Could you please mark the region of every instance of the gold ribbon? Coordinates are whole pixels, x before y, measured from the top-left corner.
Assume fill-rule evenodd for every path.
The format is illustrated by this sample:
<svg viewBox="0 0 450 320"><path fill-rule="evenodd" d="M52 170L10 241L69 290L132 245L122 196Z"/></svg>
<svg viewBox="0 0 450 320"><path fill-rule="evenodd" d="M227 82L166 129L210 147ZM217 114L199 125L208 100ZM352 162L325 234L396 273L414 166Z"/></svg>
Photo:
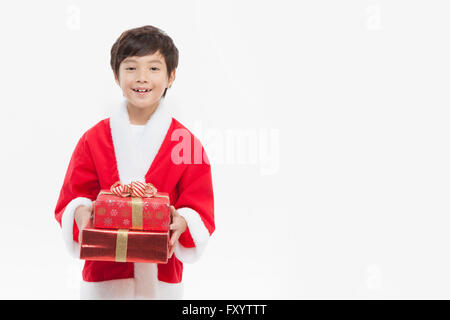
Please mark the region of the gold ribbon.
<svg viewBox="0 0 450 320"><path fill-rule="evenodd" d="M136 229L143 229L143 202L142 198L137 197L133 197L131 200L132 210L132 227Z"/></svg>
<svg viewBox="0 0 450 320"><path fill-rule="evenodd" d="M128 229L118 229L116 243L115 261L118 262L126 262L127 252L128 233Z"/></svg>

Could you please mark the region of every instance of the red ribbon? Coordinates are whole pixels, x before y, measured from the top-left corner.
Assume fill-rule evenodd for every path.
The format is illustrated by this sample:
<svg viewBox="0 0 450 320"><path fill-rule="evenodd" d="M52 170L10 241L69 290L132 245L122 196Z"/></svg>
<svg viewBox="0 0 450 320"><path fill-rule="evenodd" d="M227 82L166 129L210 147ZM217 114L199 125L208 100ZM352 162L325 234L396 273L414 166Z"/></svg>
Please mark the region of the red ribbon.
<svg viewBox="0 0 450 320"><path fill-rule="evenodd" d="M157 191L156 187L155 187L150 183L143 183L138 181L134 181L129 184L125 185L118 181L111 186L110 191L114 194L118 196L125 197L141 197L139 198L148 197L152 197L156 195Z"/></svg>

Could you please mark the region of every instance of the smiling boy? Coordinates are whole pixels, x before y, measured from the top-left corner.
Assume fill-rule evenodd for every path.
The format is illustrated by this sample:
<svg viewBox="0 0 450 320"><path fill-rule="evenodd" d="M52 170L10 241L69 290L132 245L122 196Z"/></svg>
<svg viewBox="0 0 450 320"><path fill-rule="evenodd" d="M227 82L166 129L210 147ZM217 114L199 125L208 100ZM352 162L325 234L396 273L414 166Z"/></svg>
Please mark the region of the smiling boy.
<svg viewBox="0 0 450 320"><path fill-rule="evenodd" d="M152 54L141 57L128 57L121 62L118 72L119 78L115 75L116 82L122 89L124 95L128 102L128 110L131 124L140 125L144 125L156 109L159 103L160 98L167 88L171 86L175 78L176 70L175 68L168 79L164 57L158 52ZM152 79L151 84L146 81L147 73Z"/></svg>
<svg viewBox="0 0 450 320"><path fill-rule="evenodd" d="M169 192L172 221L170 228L172 233L169 244L169 258L167 264L92 261L85 261L80 294L82 299L181 299L183 294L182 276L184 263L191 263L198 260L215 228L214 215L214 202L210 164L198 139L170 114L170 106L164 102L166 93L174 81L178 62L178 51L171 38L159 29L151 25L124 31L111 48L111 65L116 82L121 88L124 98L117 113L101 121L84 133L73 152L56 207L55 216L62 228L63 237L69 251L79 259L81 231L85 228L92 216L92 204L101 189L108 189L117 181L127 184L133 181L151 183L161 192ZM190 151L200 146L204 161L199 162ZM182 161L180 162L179 144L187 145L182 151Z"/></svg>

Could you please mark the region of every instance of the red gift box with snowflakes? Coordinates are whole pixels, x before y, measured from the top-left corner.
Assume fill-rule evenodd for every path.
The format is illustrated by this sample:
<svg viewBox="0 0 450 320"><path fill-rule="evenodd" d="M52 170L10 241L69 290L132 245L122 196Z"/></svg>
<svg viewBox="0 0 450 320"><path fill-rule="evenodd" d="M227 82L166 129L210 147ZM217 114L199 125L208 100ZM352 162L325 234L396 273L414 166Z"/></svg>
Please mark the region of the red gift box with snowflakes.
<svg viewBox="0 0 450 320"><path fill-rule="evenodd" d="M140 230L151 231L164 232L169 230L169 226L171 222L169 197L168 193L160 192L154 192L151 197L129 196L122 196L113 193L108 190L102 190L94 202L94 212L93 223L95 228Z"/></svg>

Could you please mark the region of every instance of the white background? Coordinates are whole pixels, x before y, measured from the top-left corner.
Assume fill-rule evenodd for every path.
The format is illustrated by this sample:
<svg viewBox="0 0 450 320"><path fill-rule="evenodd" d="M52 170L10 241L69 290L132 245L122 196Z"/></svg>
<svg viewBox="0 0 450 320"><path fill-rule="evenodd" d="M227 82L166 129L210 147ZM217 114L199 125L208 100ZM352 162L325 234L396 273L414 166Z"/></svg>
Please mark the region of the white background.
<svg viewBox="0 0 450 320"><path fill-rule="evenodd" d="M1 150L0 299L78 299L82 263L66 254L59 225L54 218L55 206L72 151L83 132L110 114L111 106L122 99L121 89L115 84L109 62L111 45L124 30L148 24L157 26L170 35L181 53L176 81L167 94L177 119L197 135L205 146L213 166L216 230L201 261L184 267L185 299L375 299L450 298L449 220L450 164L449 140L450 30L450 5L446 0L240 1L29 1L2 2L0 9L0 84L2 95L0 125Z"/></svg>

